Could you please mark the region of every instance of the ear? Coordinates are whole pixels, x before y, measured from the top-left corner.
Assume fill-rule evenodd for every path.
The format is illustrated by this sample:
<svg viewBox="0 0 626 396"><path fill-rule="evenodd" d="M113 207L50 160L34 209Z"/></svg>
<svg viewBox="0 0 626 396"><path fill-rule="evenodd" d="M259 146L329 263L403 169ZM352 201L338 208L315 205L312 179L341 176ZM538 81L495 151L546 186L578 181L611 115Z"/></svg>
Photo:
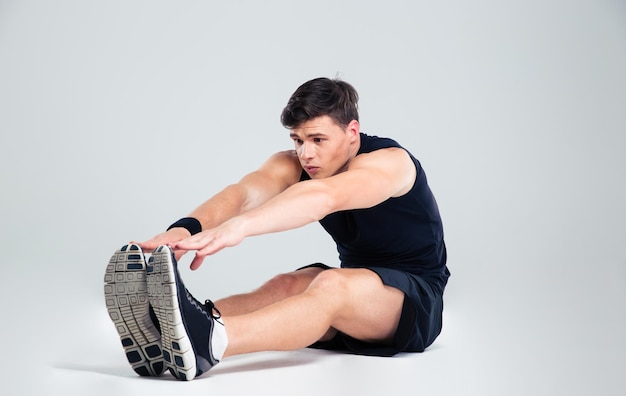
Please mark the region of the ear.
<svg viewBox="0 0 626 396"><path fill-rule="evenodd" d="M360 136L360 125L358 121L356 120L352 120L348 125L346 129L346 130L350 137L350 140L357 140Z"/></svg>

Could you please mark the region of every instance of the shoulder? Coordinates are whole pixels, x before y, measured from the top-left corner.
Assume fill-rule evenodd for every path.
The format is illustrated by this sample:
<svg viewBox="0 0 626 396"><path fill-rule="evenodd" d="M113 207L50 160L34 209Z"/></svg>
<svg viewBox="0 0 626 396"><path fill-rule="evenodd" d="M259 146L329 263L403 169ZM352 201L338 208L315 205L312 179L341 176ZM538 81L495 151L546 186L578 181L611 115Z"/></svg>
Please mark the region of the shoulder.
<svg viewBox="0 0 626 396"><path fill-rule="evenodd" d="M349 169L358 166L368 166L385 167L389 166L393 167L398 166L413 166L413 162L408 152L404 149L400 147L389 147L385 148L381 148L373 151L361 153L353 158L349 165Z"/></svg>
<svg viewBox="0 0 626 396"><path fill-rule="evenodd" d="M415 181L417 174L416 167L409 153L404 149L400 147L389 147L387 148L381 148L370 152L357 155L350 163L348 167L348 171L358 170L367 172L373 178L377 178L387 179L395 185L395 189L390 196L397 197L405 194L411 189Z"/></svg>
<svg viewBox="0 0 626 396"><path fill-rule="evenodd" d="M405 165L407 169L415 167L419 173L421 166L413 154L394 139L386 137L381 137L374 135L368 135L361 132L361 146L357 154L357 158L361 160L394 161L399 161Z"/></svg>
<svg viewBox="0 0 626 396"><path fill-rule="evenodd" d="M268 160L268 162L272 162L277 164L281 164L285 166L298 165L299 167L299 161L295 150L283 150L285 151L280 151L273 154Z"/></svg>
<svg viewBox="0 0 626 396"><path fill-rule="evenodd" d="M269 157L269 158L260 168L257 172L262 173L273 178L283 179L286 184L293 184L299 181L302 170L300 163L295 150L284 150L276 153Z"/></svg>

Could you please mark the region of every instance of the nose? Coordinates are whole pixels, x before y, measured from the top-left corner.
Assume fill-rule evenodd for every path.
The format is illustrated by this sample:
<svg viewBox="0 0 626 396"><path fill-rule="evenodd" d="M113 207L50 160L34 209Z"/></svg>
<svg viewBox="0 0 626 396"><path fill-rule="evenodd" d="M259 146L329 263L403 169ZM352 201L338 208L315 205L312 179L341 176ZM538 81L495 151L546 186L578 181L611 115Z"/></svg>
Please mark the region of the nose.
<svg viewBox="0 0 626 396"><path fill-rule="evenodd" d="M306 160L312 159L314 156L314 149L311 144L309 144L305 141L299 148L298 153L301 159Z"/></svg>

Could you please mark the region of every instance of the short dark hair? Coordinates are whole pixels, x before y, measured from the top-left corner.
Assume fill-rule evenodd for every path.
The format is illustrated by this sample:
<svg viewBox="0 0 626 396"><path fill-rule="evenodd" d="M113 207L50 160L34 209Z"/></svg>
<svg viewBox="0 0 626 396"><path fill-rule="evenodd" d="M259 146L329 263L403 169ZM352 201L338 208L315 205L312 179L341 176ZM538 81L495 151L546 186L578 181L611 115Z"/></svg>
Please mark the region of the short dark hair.
<svg viewBox="0 0 626 396"><path fill-rule="evenodd" d="M358 94L354 87L347 83L338 79L331 79L322 77L310 80L301 85L291 96L281 115L281 122L284 127L288 129L293 129L298 127L305 122L316 117L327 115L333 119L338 125L345 127L353 120L358 120Z"/></svg>

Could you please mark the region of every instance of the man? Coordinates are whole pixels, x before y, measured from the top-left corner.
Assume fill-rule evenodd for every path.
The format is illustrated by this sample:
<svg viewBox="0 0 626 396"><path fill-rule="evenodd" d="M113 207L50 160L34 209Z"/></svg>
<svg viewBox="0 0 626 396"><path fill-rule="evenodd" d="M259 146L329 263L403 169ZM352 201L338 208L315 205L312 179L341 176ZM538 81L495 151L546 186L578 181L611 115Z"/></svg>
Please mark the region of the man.
<svg viewBox="0 0 626 396"><path fill-rule="evenodd" d="M282 113L281 119L295 145L295 150L276 153L261 167L206 201L191 213L148 241L130 243L113 254L105 275L105 295L109 313L118 331L131 366L141 375L161 375L166 368L179 379L190 380L204 373L224 358L238 354L271 350L292 350L309 346L366 355L391 356L399 352L422 352L441 332L442 296L449 276L441 217L419 161L394 141L361 133L357 108L358 95L352 86L343 81L319 78L305 83L295 91ZM336 242L340 260L340 269L318 263L275 277L253 292L201 304L185 289L176 266L176 260L189 250L197 251L190 267L196 270L208 255L238 244L246 237L294 229L318 220Z"/></svg>

